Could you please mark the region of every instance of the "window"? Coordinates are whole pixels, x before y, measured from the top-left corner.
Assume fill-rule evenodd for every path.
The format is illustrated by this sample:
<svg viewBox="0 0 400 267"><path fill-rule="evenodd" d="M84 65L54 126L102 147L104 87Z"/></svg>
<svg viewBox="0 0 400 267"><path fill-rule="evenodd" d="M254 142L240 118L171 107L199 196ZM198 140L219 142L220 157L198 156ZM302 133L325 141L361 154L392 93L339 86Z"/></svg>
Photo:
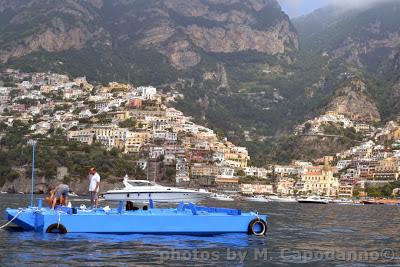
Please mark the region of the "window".
<svg viewBox="0 0 400 267"><path fill-rule="evenodd" d="M144 182L146 181L141 182L137 181L132 181L128 183L133 186L153 186L154 184L150 182Z"/></svg>

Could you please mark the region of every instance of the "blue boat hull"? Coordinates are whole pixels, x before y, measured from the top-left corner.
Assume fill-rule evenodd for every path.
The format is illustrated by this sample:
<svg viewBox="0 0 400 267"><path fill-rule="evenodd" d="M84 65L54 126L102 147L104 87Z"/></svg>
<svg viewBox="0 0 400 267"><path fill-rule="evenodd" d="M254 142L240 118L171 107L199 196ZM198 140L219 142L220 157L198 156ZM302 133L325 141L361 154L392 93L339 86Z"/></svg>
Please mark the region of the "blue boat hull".
<svg viewBox="0 0 400 267"><path fill-rule="evenodd" d="M9 221L13 219L13 224L14 224L20 227L25 230L35 230L36 221L36 217L33 211L27 210L22 211L24 212L19 213L21 209L6 209L5 214L5 219ZM15 218L13 217L18 216Z"/></svg>
<svg viewBox="0 0 400 267"><path fill-rule="evenodd" d="M163 234L208 234L231 233L247 233L249 230L249 224L254 220L258 220L267 221L267 215L258 215L253 212L248 213L234 212L228 209L224 209L201 207L193 206L182 207L174 209L163 209L153 208L146 210L127 211L119 209L112 209L106 212L104 209L90 210L74 210L66 208L60 208L55 210L51 210L47 208L29 208L25 209L20 213L21 209L6 209L6 219L10 220L17 216L13 223L27 230L47 232L53 228L62 228L69 233L140 233Z"/></svg>

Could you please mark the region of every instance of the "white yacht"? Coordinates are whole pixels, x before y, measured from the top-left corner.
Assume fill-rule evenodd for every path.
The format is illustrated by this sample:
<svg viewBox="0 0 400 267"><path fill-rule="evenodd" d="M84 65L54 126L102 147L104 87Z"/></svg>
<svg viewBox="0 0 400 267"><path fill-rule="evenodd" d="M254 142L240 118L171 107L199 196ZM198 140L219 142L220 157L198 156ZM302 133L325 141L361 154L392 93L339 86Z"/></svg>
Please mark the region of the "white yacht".
<svg viewBox="0 0 400 267"><path fill-rule="evenodd" d="M351 199L343 198L339 198L341 199L334 199L329 203L340 204L345 205L354 204L354 201Z"/></svg>
<svg viewBox="0 0 400 267"><path fill-rule="evenodd" d="M297 202L300 203L319 204L327 204L331 201L329 200L331 199L318 196L310 196L306 198L301 198L297 199Z"/></svg>
<svg viewBox="0 0 400 267"><path fill-rule="evenodd" d="M212 194L211 197L213 199L223 201L234 201L234 198L230 196L224 194L220 194L214 193L216 194Z"/></svg>
<svg viewBox="0 0 400 267"><path fill-rule="evenodd" d="M297 199L293 197L289 197L289 196L287 197L271 195L272 196L268 196L267 199L272 202L279 202L292 203L297 202Z"/></svg>
<svg viewBox="0 0 400 267"><path fill-rule="evenodd" d="M147 202L151 199L155 202L171 203L186 202L198 202L208 197L209 197L210 193L205 190L196 190L162 186L150 181L146 180L130 180L126 175L123 182L125 188L121 189L116 189L107 191L104 195L105 200L112 201L128 200L135 202Z"/></svg>
<svg viewBox="0 0 400 267"><path fill-rule="evenodd" d="M243 200L255 202L269 202L269 200L261 195L257 195L259 196L243 197L242 198Z"/></svg>

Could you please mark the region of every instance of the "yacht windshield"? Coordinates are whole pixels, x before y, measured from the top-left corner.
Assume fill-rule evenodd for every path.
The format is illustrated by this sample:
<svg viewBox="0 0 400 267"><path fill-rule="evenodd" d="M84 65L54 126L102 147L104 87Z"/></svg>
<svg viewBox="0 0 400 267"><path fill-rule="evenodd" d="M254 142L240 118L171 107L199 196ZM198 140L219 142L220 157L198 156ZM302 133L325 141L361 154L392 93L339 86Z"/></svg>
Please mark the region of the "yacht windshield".
<svg viewBox="0 0 400 267"><path fill-rule="evenodd" d="M150 182L134 181L129 181L128 183L132 186L152 186L155 185Z"/></svg>

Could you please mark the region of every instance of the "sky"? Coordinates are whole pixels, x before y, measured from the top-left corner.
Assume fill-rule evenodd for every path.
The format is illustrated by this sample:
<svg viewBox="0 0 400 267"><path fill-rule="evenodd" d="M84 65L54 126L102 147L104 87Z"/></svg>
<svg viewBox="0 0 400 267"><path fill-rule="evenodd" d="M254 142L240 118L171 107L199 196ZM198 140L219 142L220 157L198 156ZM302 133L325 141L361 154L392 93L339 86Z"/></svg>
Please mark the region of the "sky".
<svg viewBox="0 0 400 267"><path fill-rule="evenodd" d="M302 15L310 13L314 10L322 7L328 5L330 1L328 0L278 0L278 1L282 7L282 8L291 18L298 17Z"/></svg>
<svg viewBox="0 0 400 267"><path fill-rule="evenodd" d="M284 11L292 18L298 17L312 12L314 10L323 7L327 5L334 5L352 9L357 8L369 7L379 2L388 1L395 1L393 0L278 0Z"/></svg>

